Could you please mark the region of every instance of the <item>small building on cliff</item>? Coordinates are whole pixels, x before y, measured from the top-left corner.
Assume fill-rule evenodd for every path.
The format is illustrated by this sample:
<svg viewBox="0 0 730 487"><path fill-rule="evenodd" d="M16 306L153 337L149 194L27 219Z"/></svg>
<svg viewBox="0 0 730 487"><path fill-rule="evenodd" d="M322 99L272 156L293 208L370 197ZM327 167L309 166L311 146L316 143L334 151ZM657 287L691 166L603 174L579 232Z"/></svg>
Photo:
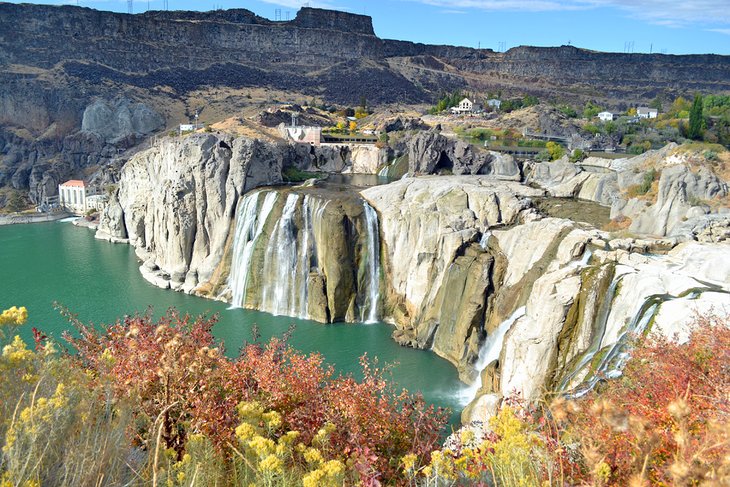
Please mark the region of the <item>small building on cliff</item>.
<svg viewBox="0 0 730 487"><path fill-rule="evenodd" d="M473 113L478 111L482 108L480 105L472 101L468 98L463 98L465 99L461 100L457 106L451 108L452 113L459 114Z"/></svg>
<svg viewBox="0 0 730 487"><path fill-rule="evenodd" d="M611 112L606 111L598 113L598 118L602 121L613 121L614 119L614 114Z"/></svg>
<svg viewBox="0 0 730 487"><path fill-rule="evenodd" d="M645 107L638 107L637 110L637 116L640 118L645 118L652 119L657 118L658 114L658 110L656 109Z"/></svg>
<svg viewBox="0 0 730 487"><path fill-rule="evenodd" d="M322 128L318 126L301 126L297 125L298 113L292 113L292 118L291 125L286 126L283 122L278 127L281 134L286 140L296 143L309 144L315 146L319 146L322 141Z"/></svg>

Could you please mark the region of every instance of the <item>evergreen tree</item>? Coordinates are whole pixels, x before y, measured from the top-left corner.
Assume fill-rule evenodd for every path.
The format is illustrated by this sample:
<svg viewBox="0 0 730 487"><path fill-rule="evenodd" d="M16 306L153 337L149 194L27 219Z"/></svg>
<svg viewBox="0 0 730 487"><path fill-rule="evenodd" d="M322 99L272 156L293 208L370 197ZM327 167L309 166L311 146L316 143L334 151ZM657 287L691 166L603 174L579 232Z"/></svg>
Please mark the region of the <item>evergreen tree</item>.
<svg viewBox="0 0 730 487"><path fill-rule="evenodd" d="M701 95L696 94L690 112L689 117L688 138L695 140L702 138L703 126L703 104Z"/></svg>

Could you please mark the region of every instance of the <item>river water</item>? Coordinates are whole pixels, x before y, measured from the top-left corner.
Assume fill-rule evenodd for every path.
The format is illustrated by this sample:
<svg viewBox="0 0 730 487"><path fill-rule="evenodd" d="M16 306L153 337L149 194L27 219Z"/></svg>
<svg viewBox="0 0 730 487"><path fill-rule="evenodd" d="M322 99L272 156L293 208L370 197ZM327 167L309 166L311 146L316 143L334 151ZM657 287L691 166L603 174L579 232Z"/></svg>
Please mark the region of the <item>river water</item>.
<svg viewBox="0 0 730 487"><path fill-rule="evenodd" d="M95 240L91 230L60 222L0 226L0 260L3 277L0 281L0 310L15 305L28 307L29 323L23 327L21 334L27 341L31 341L31 328L36 327L61 343L61 333L70 327L53 307L54 301L66 306L84 322L106 323L136 311L144 312L151 305L158 316L171 306L193 315L219 313L219 321L214 330L215 336L223 342L229 355L235 355L243 342L251 338L251 326L257 324L263 340L284 333L293 323L296 327L289 342L302 352L319 351L339 372L359 374L358 358L366 352L370 358L377 357L380 364L392 364L391 375L396 384L413 392L422 392L428 403L451 408L453 424L461 407L459 396L463 387L453 366L433 353L399 346L391 338L392 327L384 323L323 325L315 322L242 309L229 309L227 304L154 287L143 279L138 270L139 265L131 246Z"/></svg>

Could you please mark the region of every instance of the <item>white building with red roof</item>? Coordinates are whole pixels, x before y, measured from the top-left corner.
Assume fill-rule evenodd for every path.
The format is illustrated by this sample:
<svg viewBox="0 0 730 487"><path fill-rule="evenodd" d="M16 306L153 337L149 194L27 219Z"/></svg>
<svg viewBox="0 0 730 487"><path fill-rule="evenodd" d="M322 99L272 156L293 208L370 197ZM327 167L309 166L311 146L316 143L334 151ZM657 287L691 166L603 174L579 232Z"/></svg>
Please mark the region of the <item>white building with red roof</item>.
<svg viewBox="0 0 730 487"><path fill-rule="evenodd" d="M59 185L59 205L63 208L72 213L79 214L85 213L87 209L87 196L85 183L81 180L69 180Z"/></svg>

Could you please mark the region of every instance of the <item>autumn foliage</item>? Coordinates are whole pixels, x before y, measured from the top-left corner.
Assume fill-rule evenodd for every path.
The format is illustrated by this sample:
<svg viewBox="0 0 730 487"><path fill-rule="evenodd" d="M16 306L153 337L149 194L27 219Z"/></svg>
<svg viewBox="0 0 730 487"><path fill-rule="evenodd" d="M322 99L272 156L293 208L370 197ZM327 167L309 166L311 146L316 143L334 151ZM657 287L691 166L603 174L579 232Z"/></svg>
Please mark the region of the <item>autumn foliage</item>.
<svg viewBox="0 0 730 487"><path fill-rule="evenodd" d="M108 327L91 327L74 321L80 337L65 336L75 351L75 360L78 366L90 372L97 384L108 384L116 398L134 406L135 423L134 440L149 451L159 436L165 447L176 451L178 461L183 458L189 434L203 434L220 452L226 452L236 440L235 430L240 421L237 404L254 402L265 410L275 411L281 416L281 432L296 431L302 444L309 445L324 425L331 425L327 448L342 458L351 460L363 479L395 480L400 474L399 459L406 454L414 454L425 461L440 439L446 416L445 412L426 405L421 398L393 389L380 370L362 356L363 380L359 381L350 376L336 376L333 367L325 364L320 354L304 355L294 350L282 339L273 339L267 344L252 343L245 345L235 359L227 358L210 333L216 319L190 318L171 310L156 322L148 315L129 317Z"/></svg>
<svg viewBox="0 0 730 487"><path fill-rule="evenodd" d="M572 405L562 402L557 406L570 438L580 442L585 464L596 483L603 485L641 485L649 483L656 485L728 485L730 481L730 330L726 318L699 317L688 340L684 343L661 337L653 337L636 344L621 379L607 382L600 392Z"/></svg>
<svg viewBox="0 0 730 487"><path fill-rule="evenodd" d="M91 327L70 318L78 333L66 336L72 353L61 353L41 332L35 331L36 350L11 333L26 320L26 310L15 308L2 314L0 342L0 486L161 485L176 487L203 485L336 487L354 485L470 486L515 485L567 486L730 485L730 330L727 317L698 317L688 340L638 337L621 378L603 382L591 393L579 399L559 398L531 405L516 396L507 399L485 428L465 428L441 444L445 413L426 406L420 398L392 388L380 368L363 356L363 380L336 375L318 354L303 355L289 347L286 336L266 343L246 343L235 358L229 358L210 332L216 319L185 317L172 310L157 321L148 314L126 318L109 326Z"/></svg>

